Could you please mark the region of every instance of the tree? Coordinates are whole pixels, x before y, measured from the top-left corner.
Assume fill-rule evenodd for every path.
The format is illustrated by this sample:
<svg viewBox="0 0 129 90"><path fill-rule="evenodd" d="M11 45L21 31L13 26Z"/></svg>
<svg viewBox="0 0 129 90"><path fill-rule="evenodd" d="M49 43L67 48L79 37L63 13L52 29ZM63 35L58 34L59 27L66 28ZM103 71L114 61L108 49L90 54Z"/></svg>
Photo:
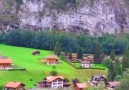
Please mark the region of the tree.
<svg viewBox="0 0 129 90"><path fill-rule="evenodd" d="M69 55L69 59L72 59L72 53L70 51Z"/></svg>
<svg viewBox="0 0 129 90"><path fill-rule="evenodd" d="M118 58L116 58L114 66L115 71L116 75L121 75L122 73L121 66L120 62Z"/></svg>
<svg viewBox="0 0 129 90"><path fill-rule="evenodd" d="M61 46L59 42L57 41L54 48L54 53L57 55L59 55L61 51Z"/></svg>
<svg viewBox="0 0 129 90"><path fill-rule="evenodd" d="M68 78L64 78L64 82L68 83L69 81L69 79Z"/></svg>
<svg viewBox="0 0 129 90"><path fill-rule="evenodd" d="M114 62L115 58L115 52L116 51L112 50L110 56L110 57Z"/></svg>
<svg viewBox="0 0 129 90"><path fill-rule="evenodd" d="M77 83L81 82L76 78L72 80L74 87L76 84Z"/></svg>
<svg viewBox="0 0 129 90"><path fill-rule="evenodd" d="M55 70L52 70L50 73L50 75L55 76L59 75L57 74L59 73Z"/></svg>
<svg viewBox="0 0 129 90"><path fill-rule="evenodd" d="M129 69L126 69L122 75L123 77L120 81L120 85L117 89L116 87L116 90L129 90Z"/></svg>
<svg viewBox="0 0 129 90"><path fill-rule="evenodd" d="M78 59L82 59L83 53L81 47L79 47L77 51L78 57Z"/></svg>
<svg viewBox="0 0 129 90"><path fill-rule="evenodd" d="M104 66L108 68L110 67L111 59L107 57L103 59L102 64Z"/></svg>
<svg viewBox="0 0 129 90"><path fill-rule="evenodd" d="M109 70L112 82L115 78L116 76L116 74L114 68L114 61L111 61L110 64Z"/></svg>
<svg viewBox="0 0 129 90"><path fill-rule="evenodd" d="M102 53L101 48L99 43L98 43L95 48L95 57L94 55L95 60L93 61L97 64L100 64L102 61Z"/></svg>
<svg viewBox="0 0 129 90"><path fill-rule="evenodd" d="M122 63L122 69L124 70L129 67L129 48L127 46L127 50L126 48L125 52Z"/></svg>
<svg viewBox="0 0 129 90"><path fill-rule="evenodd" d="M116 75L115 80L116 81L120 81L122 78L122 76L120 75Z"/></svg>

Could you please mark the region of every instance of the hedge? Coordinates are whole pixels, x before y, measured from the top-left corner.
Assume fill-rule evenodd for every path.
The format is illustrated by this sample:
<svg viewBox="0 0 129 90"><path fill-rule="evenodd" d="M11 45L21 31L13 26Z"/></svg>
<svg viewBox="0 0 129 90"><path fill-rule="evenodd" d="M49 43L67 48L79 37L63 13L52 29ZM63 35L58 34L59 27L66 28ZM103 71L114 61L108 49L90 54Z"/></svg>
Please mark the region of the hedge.
<svg viewBox="0 0 129 90"><path fill-rule="evenodd" d="M25 68L17 68L13 69L8 69L8 71L18 71L16 70L24 71L27 69Z"/></svg>

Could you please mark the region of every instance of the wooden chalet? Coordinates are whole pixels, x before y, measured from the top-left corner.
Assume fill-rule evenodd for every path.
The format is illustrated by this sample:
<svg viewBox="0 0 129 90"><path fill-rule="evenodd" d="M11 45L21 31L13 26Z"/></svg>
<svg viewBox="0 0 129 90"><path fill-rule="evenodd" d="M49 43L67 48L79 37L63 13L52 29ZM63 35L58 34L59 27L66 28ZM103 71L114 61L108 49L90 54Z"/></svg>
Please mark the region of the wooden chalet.
<svg viewBox="0 0 129 90"><path fill-rule="evenodd" d="M0 69L11 69L12 67L12 60L10 59L0 59Z"/></svg>
<svg viewBox="0 0 129 90"><path fill-rule="evenodd" d="M66 86L67 87L71 85L69 83L65 83L64 78L63 76L48 76L50 77L45 77L47 78L43 79L43 81L39 82L36 84L38 88L52 88L65 87Z"/></svg>
<svg viewBox="0 0 129 90"><path fill-rule="evenodd" d="M72 60L75 61L76 61L78 57L77 53L73 53L71 54L72 56Z"/></svg>
<svg viewBox="0 0 129 90"><path fill-rule="evenodd" d="M89 54L83 54L82 60L85 61L95 62L94 61L94 56Z"/></svg>
<svg viewBox="0 0 129 90"><path fill-rule="evenodd" d="M47 55L45 59L47 64L49 65L54 64L58 64L58 57L55 55L49 55L48 57Z"/></svg>
<svg viewBox="0 0 129 90"><path fill-rule="evenodd" d="M9 82L4 86L4 90L27 90L25 88L25 84L24 84L20 82Z"/></svg>
<svg viewBox="0 0 129 90"><path fill-rule="evenodd" d="M76 83L75 88L75 90L88 90L88 87L87 83Z"/></svg>

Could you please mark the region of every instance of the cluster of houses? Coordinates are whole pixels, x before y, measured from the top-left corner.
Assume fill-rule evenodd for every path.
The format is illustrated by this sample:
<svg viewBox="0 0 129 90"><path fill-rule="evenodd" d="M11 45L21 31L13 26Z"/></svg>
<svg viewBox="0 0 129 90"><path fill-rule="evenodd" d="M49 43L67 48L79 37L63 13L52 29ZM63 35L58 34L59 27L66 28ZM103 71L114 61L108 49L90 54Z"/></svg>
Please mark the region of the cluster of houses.
<svg viewBox="0 0 129 90"><path fill-rule="evenodd" d="M104 82L105 86L104 88L108 89L109 90L115 90L116 87L120 85L120 82L115 81L113 82L108 82L108 81L105 76L99 75L95 75L91 77L91 79L87 82L82 82L84 83L78 82L72 84L74 85L71 85L67 79L62 76L50 76L46 77L42 80L36 83L36 87L41 89L48 88L60 88L71 87L75 88L72 90L88 90L88 86L90 85L96 88L97 88L97 86L101 83L99 82ZM94 65L92 64L94 61L94 57L93 55L83 54L82 59L80 60L78 60L78 56L77 53L72 53L72 57L71 59L67 58L67 60L71 62L74 61L79 61L81 63L81 67L87 67L85 68L91 67ZM28 90L26 89L25 88L26 85L20 82L8 82L8 83L4 85L4 90ZM12 60L5 56L0 56L0 69L11 69L12 67ZM60 63L57 56L55 55L49 55L45 57L46 58L40 60L40 62L45 63L48 65L53 65L58 64ZM34 55L40 55L40 52L39 51L35 51L31 54Z"/></svg>
<svg viewBox="0 0 129 90"><path fill-rule="evenodd" d="M76 62L76 61L80 62L81 66L81 67L90 68L88 67L93 67L94 57L93 55L89 54L83 54L81 59L78 59L78 54L76 53L71 53L71 58L69 58L69 54L67 55L62 55L65 59L66 60L70 62Z"/></svg>
<svg viewBox="0 0 129 90"><path fill-rule="evenodd" d="M63 76L49 76L45 78L41 81L39 82L37 82L36 86L39 88L58 88L61 87L59 88L71 87L71 84L66 80L65 79ZM79 90L88 89L88 86L86 82L82 83L76 83L74 87L74 90Z"/></svg>
<svg viewBox="0 0 129 90"><path fill-rule="evenodd" d="M115 90L116 87L120 85L120 82L115 81L113 82L108 82L105 76L99 75L95 75L90 78L92 79L88 81L90 82L85 82L81 83L79 82L73 83L73 85L66 80L65 79L63 76L50 76L46 77L41 81L36 83L36 87L40 89L47 89L45 88L49 89L56 88L60 88L73 87L73 90L88 90L88 86L90 85L96 88L98 87L96 86L98 86L100 82L104 82L105 86L104 84L105 87L102 88L105 88L107 90ZM28 90L26 89L25 88L26 85L20 82L9 82L4 86L4 90Z"/></svg>
<svg viewBox="0 0 129 90"><path fill-rule="evenodd" d="M90 81L88 82L90 82L92 86L96 87L101 83L99 82L103 82L105 87L104 88L108 90L115 90L116 87L120 85L120 82L116 81L110 82L109 83L106 77L102 75L96 75L92 76Z"/></svg>
<svg viewBox="0 0 129 90"><path fill-rule="evenodd" d="M88 67L93 67L94 57L91 55L86 54L84 55L83 56L81 60L77 59L78 55L77 57L77 53L72 53L72 59L66 59L71 62L74 61L79 61L79 62L81 65L81 67L90 68ZM49 55L47 56L43 59L39 60L43 63L46 63L48 65L55 65L60 63L57 56L55 55Z"/></svg>
<svg viewBox="0 0 129 90"><path fill-rule="evenodd" d="M12 65L12 60L9 58L5 56L0 56L0 70L7 69L12 69L13 63Z"/></svg>
<svg viewBox="0 0 129 90"><path fill-rule="evenodd" d="M93 67L94 57L93 55L89 54L84 54L82 55L82 59L78 59L78 54L76 53L71 53L71 58L69 58L69 54L67 55L61 54L61 57L62 55L65 59L66 60L69 62L74 62L78 61L81 65L79 66L86 68L88 68ZM43 59L39 60L43 63L46 63L48 65L52 65L59 64L60 63L57 56L55 55L49 55L47 56ZM40 51L36 50L32 52L32 55L40 55Z"/></svg>

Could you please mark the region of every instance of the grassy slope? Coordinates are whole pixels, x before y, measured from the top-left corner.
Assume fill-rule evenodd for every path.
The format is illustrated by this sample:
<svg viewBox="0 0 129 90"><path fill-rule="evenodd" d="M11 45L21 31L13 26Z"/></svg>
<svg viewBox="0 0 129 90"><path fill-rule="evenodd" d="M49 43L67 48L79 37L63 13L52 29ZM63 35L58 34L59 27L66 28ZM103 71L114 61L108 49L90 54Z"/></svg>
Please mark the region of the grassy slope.
<svg viewBox="0 0 129 90"><path fill-rule="evenodd" d="M25 68L27 68L27 71L0 71L0 85L4 85L6 82L11 81L20 81L28 85L26 86L28 87L32 87L37 81L41 81L45 76L49 75L49 73L52 69L52 66L50 66L43 64L39 62L39 58L43 58L47 55L52 53L50 51L40 50L41 51L41 55L39 56L35 56L31 55L31 52L35 49L26 48L11 46L4 45L0 45L0 52L2 52L2 54L7 56L12 59L13 59L13 63L18 66ZM56 66L56 70L58 71L59 75L62 75L66 77L71 80L74 78L78 78L82 81L84 81L91 77L91 75L98 74L96 75L103 74L107 74L106 70L93 70L89 69L83 70L77 70L71 66L64 62L60 60L63 63L61 64ZM32 81L29 80L32 79Z"/></svg>

